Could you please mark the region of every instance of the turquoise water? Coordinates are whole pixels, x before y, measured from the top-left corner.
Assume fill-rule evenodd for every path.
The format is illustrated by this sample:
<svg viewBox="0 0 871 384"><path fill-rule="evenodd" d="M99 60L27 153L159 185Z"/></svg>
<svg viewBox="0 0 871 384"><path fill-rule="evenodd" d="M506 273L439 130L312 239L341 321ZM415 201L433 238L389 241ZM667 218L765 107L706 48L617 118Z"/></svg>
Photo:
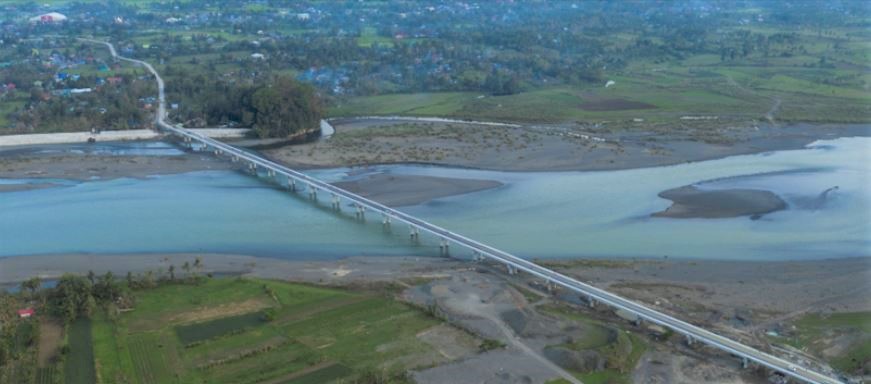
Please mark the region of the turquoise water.
<svg viewBox="0 0 871 384"><path fill-rule="evenodd" d="M445 198L402 209L447 228L525 257L670 257L724 259L814 259L871 255L871 138L845 138L812 144L806 149L734 157L675 166L604 172L515 173L414 166L385 166L362 169L338 169L315 171L311 174L330 180L341 180L378 172L489 179L503 181L503 188ZM437 255L436 242L425 239L422 247L409 244L407 228L395 224L393 232L383 230L378 217L371 216L365 225L245 175L221 170L146 178L64 183L63 187L0 194L0 256L61 253L219 252L295 258L333 258L354 255ZM656 197L661 190L697 183L702 188L767 188L781 195L791 208L759 219L683 219L651 218L649 214L667 208L671 202ZM821 198L822 192L835 186L839 187Z"/></svg>

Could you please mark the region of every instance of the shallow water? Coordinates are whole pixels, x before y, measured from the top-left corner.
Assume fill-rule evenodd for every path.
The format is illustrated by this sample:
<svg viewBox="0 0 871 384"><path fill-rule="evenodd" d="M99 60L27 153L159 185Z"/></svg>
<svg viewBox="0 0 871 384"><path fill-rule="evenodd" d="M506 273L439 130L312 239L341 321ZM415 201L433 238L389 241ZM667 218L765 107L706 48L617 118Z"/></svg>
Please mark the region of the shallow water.
<svg viewBox="0 0 871 384"><path fill-rule="evenodd" d="M19 146L0 148L0 155L4 156L15 155L50 154L77 154L124 156L171 156L184 154L184 152L171 144L167 142L159 141L132 141L128 142L120 141L108 141L106 142L66 144L48 145L37 145Z"/></svg>
<svg viewBox="0 0 871 384"><path fill-rule="evenodd" d="M669 257L724 259L814 259L851 256L871 256L871 138L844 138L813 144L806 149L742 156L675 166L604 172L515 173L414 166L385 166L363 169L336 169L315 171L311 174L333 181L381 172L500 180L505 186L492 190L440 199L403 210L496 247L526 257L590 256L595 257ZM64 187L0 194L0 256L57 253L221 252L297 258L330 258L358 255L437 254L436 243L430 239L422 246L410 246L405 226L395 225L392 232L385 232L378 217L370 215L367 226L335 213L250 177L233 172L217 171L134 179L65 183ZM783 196L791 208L754 221L747 218L719 219L688 219L650 218L649 214L666 208L671 203L656 196L663 190L695 183L704 188L766 188ZM820 198L824 191L835 186L839 187Z"/></svg>

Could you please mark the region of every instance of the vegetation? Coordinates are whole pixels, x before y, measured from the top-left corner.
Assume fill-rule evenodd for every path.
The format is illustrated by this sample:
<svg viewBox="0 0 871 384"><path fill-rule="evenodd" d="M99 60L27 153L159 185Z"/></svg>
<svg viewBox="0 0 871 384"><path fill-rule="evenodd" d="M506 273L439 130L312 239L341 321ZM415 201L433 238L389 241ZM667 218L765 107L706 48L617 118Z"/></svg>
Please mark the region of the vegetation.
<svg viewBox="0 0 871 384"><path fill-rule="evenodd" d="M199 261L182 267L182 274L169 267L167 273L131 275L124 281L116 281L112 275L63 276L53 288L40 289L39 280L26 281L19 295L0 295L5 308L16 308L24 298L45 302L37 308L66 322L66 337L56 341L60 351L59 358L37 369L35 341L39 332L36 320L24 320L10 314L4 315L16 328L2 327L0 373L5 382L124 383L258 383L262 382L303 383L353 382L358 383L405 382L407 370L445 359L432 346L418 339L416 335L442 322L425 312L408 306L376 292L353 292L266 280L237 278L205 279L195 273L203 265Z"/></svg>
<svg viewBox="0 0 871 384"><path fill-rule="evenodd" d="M581 351L592 350L600 354L605 360L605 369L573 373L585 383L631 383L631 372L647 349L647 344L644 339L634 334L594 320L564 306L554 305L545 305L540 307L543 312L576 321L585 327L581 337L559 346L572 350Z"/></svg>
<svg viewBox="0 0 871 384"><path fill-rule="evenodd" d="M91 325L90 318L84 317L75 320L70 325L68 329L68 347L65 353L66 360L64 364L65 372L64 384L90 384L96 382L96 372L94 362L94 350L92 342Z"/></svg>
<svg viewBox="0 0 871 384"><path fill-rule="evenodd" d="M312 87L301 84L289 77L279 77L270 85L262 87L251 96L251 106L254 111L254 129L260 137L280 138L307 131L319 129L319 125L322 115L322 109Z"/></svg>
<svg viewBox="0 0 871 384"><path fill-rule="evenodd" d="M253 312L241 315L221 318L209 321L187 325L180 325L175 328L176 333L183 346L189 346L217 337L233 333L242 332L249 328L256 327L265 321L265 314L262 312Z"/></svg>
<svg viewBox="0 0 871 384"><path fill-rule="evenodd" d="M871 332L871 312L854 312L850 313L839 313L823 315L819 314L809 314L793 322L796 328L783 337L774 337L779 341L783 341L797 348L818 351L823 351L835 346L842 352L837 354L824 356L834 368L846 373L859 376L871 374L871 340L867 337Z"/></svg>
<svg viewBox="0 0 871 384"><path fill-rule="evenodd" d="M2 17L9 23L0 38L0 83L14 82L17 88L0 96L0 123L20 132L83 128L87 123L101 128L121 129L146 125L153 84L139 69L112 63L100 48L46 36L95 36L112 40L123 54L151 61L166 78L172 117L190 126L254 126L261 137L281 137L312 128L325 100L329 116L398 114L541 122L546 121L619 122L642 117L649 124L678 123L683 116L717 116L716 126L774 118L787 121L866 122L869 118L868 35L866 31L869 9L858 2L803 2L787 8L773 2L664 4L655 1L605 3L575 2L474 4L430 2L326 2L283 4L230 0L217 5L200 2L60 2L56 9L73 17L64 26L25 23L22 19L41 10L32 2L10 1ZM54 96L51 91L77 86L90 86L109 76L122 76L121 86L103 86L88 95ZM255 116L254 93L259 90L262 116ZM75 80L54 78L59 71L81 76ZM315 87L282 86L292 78Z"/></svg>

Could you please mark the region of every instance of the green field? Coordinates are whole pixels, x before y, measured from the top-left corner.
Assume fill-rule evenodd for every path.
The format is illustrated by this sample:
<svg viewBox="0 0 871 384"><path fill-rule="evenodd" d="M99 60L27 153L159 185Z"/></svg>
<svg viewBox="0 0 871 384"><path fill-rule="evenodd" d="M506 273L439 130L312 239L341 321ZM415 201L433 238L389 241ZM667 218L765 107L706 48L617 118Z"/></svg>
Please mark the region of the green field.
<svg viewBox="0 0 871 384"><path fill-rule="evenodd" d="M80 318L71 324L68 328L68 343L69 349L64 366L65 376L64 384L91 384L96 382L96 374L94 362L94 351L91 326L91 320L86 318Z"/></svg>
<svg viewBox="0 0 871 384"><path fill-rule="evenodd" d="M680 117L688 115L717 115L723 119L762 120L778 98L781 102L774 115L776 119L788 121L866 122L871 120L871 93L864 86L868 81L867 75L859 76L855 71L836 69L802 67L807 62L799 58L790 58L792 62L770 58L763 67L754 61L724 64L715 55L701 54L665 63L636 62L624 70L607 76L616 83L606 89L604 83L572 86L564 85L526 89L520 93L502 96L492 96L484 93L462 92L395 94L353 97L339 102L327 111L331 116L393 115L450 117L501 121L546 122L621 120L642 118L649 122L678 121ZM633 103L649 104L644 108L633 107ZM833 78L842 79L836 84L831 82Z"/></svg>
<svg viewBox="0 0 871 384"><path fill-rule="evenodd" d="M440 323L422 311L378 294L368 294L264 280L227 278L206 280L202 285L169 285L138 292L135 310L121 314L115 322L102 315L94 316L91 328L94 355L89 362L96 365L103 380L144 384L205 382L212 383L316 383L345 382L373 371L400 373L431 360L422 357L418 363L414 356L433 356L433 347L417 339L416 334ZM71 329L71 341L74 333L82 345L85 335L78 321ZM86 366L89 356L83 353L80 358ZM249 309L239 314L238 308Z"/></svg>
<svg viewBox="0 0 871 384"><path fill-rule="evenodd" d="M178 326L175 329L179 339L185 346L200 342L231 333L244 331L245 329L255 327L264 323L264 312L253 312L241 315L221 318L205 322Z"/></svg>

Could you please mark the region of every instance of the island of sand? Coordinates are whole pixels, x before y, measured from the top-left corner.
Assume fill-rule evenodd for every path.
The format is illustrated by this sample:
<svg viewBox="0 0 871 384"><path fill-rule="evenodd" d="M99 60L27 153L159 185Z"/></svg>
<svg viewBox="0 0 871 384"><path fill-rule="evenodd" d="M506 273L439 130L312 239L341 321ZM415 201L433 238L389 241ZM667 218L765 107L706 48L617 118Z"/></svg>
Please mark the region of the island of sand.
<svg viewBox="0 0 871 384"><path fill-rule="evenodd" d="M769 213L785 209L787 205L780 197L772 192L764 190L744 189L701 190L694 186L685 186L661 192L657 195L673 202L670 207L663 211L651 215L655 217L680 218L726 218L746 216L757 218Z"/></svg>

